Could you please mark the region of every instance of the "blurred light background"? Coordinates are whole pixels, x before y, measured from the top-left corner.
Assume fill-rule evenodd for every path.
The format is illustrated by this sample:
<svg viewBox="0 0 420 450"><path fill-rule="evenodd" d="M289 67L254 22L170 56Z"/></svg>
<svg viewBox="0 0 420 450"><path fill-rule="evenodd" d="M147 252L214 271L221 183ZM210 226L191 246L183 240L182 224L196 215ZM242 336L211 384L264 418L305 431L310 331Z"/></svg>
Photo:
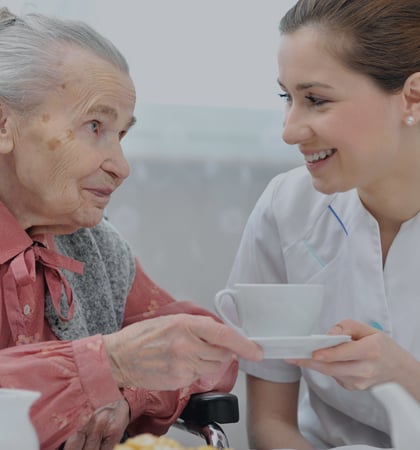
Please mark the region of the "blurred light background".
<svg viewBox="0 0 420 450"><path fill-rule="evenodd" d="M302 163L297 150L282 143L282 103L278 96L276 55L278 42L278 22L295 0L5 0L1 3L15 13L39 12L66 18L83 20L114 42L128 60L138 97L136 112L138 123L122 143L132 168L131 176L113 197L107 215L130 243L149 276L178 299L193 300L213 310L212 302L215 292L225 285L246 220L255 202L270 179L276 174ZM240 396L241 420L239 424L226 426L232 446L237 450L246 450L243 378L241 374L234 391ZM187 445L198 445L200 440L191 441L175 432L175 437Z"/></svg>

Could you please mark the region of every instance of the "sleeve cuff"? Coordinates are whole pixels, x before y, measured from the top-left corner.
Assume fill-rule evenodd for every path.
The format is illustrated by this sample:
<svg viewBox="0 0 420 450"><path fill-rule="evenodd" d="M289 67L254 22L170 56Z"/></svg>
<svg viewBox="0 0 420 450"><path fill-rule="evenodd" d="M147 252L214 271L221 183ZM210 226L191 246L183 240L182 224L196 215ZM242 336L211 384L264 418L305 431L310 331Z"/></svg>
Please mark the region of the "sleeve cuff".
<svg viewBox="0 0 420 450"><path fill-rule="evenodd" d="M144 412L147 404L147 394L145 390L136 388L125 388L121 390L124 397L128 403L130 408L130 422L136 419L141 416Z"/></svg>
<svg viewBox="0 0 420 450"><path fill-rule="evenodd" d="M86 396L92 405L94 409L98 408L109 403L117 401L121 399L121 393L113 377L111 367L105 351L103 339L101 335L96 335L79 340L73 341L72 344L76 364L79 374L81 384Z"/></svg>

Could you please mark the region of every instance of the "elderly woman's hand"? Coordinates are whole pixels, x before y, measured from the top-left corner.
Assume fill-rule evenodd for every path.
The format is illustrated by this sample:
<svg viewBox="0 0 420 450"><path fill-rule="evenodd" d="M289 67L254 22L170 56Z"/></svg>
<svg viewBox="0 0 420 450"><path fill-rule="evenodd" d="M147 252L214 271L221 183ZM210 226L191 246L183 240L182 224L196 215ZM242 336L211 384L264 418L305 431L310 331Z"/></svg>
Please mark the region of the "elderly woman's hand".
<svg viewBox="0 0 420 450"><path fill-rule="evenodd" d="M153 390L173 390L188 386L199 378L202 384L208 382L210 388L220 375L231 363L237 356L257 361L262 359L263 353L260 347L231 328L208 317L185 314L176 314L149 319L131 325L118 332L104 336L105 347L110 359L115 379L120 387L133 386Z"/></svg>
<svg viewBox="0 0 420 450"><path fill-rule="evenodd" d="M80 430L68 438L64 446L64 450L112 450L117 443L119 443L129 423L129 406L125 398L107 405L96 410L89 421L84 428Z"/></svg>
<svg viewBox="0 0 420 450"><path fill-rule="evenodd" d="M411 384L410 378L418 379L420 375L420 364L413 356L394 341L391 337L375 328L353 320L348 319L342 321L330 330L330 334L346 334L352 336L352 341L328 348L315 351L312 355L312 359L300 360L288 360L288 362L293 363L299 366L315 370L332 377L343 387L350 390L366 390L375 385L389 381L398 382L409 389Z"/></svg>

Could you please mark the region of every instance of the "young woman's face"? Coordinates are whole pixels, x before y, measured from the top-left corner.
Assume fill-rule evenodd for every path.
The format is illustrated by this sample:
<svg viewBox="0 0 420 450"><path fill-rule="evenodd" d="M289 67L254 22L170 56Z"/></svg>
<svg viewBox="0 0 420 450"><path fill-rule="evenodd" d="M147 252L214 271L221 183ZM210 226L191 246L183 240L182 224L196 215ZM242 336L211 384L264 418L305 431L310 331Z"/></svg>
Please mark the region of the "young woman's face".
<svg viewBox="0 0 420 450"><path fill-rule="evenodd" d="M324 37L314 28L304 27L291 34L282 36L279 52L279 83L287 102L285 116L283 138L286 143L297 144L305 159L307 167L313 178L314 188L326 194L348 190L352 188L367 189L379 187L390 177L398 177L404 164L401 151L403 140L401 131L403 127L401 95L395 94L386 94L368 77L348 69L325 48L323 41Z"/></svg>

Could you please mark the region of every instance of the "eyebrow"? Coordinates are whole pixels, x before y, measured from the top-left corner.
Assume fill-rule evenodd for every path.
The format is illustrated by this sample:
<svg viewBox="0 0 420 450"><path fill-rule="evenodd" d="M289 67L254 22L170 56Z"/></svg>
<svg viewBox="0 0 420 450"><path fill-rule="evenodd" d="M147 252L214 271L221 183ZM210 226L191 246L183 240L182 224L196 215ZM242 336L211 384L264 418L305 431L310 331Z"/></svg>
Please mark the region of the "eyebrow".
<svg viewBox="0 0 420 450"><path fill-rule="evenodd" d="M88 110L88 114L96 113L105 115L109 116L112 120L117 120L118 116L116 109L107 105L95 105ZM130 120L128 121L127 125L127 129L131 128L137 121L136 117L132 116Z"/></svg>
<svg viewBox="0 0 420 450"><path fill-rule="evenodd" d="M305 83L300 83L296 85L296 90L300 91L302 90L309 89L315 87L319 87L323 88L332 89L332 85L331 87L330 85L318 82L307 82ZM282 84L280 80L277 80L278 84L284 89L285 88L283 84Z"/></svg>

